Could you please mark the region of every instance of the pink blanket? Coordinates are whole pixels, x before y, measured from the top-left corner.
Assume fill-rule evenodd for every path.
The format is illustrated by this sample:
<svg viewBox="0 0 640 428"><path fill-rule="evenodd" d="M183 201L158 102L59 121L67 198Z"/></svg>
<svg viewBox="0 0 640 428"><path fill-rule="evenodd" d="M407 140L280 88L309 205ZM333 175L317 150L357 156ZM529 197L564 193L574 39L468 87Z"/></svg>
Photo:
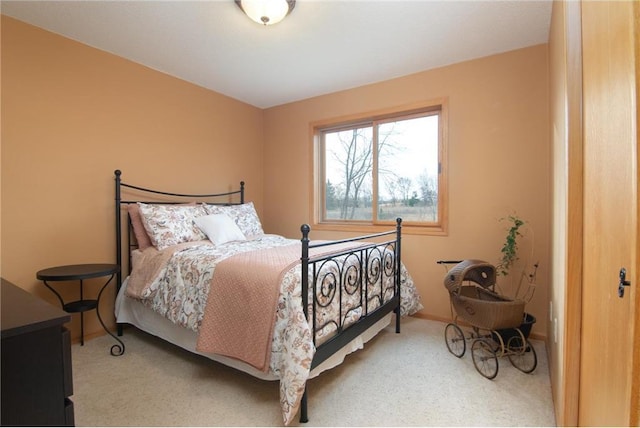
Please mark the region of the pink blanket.
<svg viewBox="0 0 640 428"><path fill-rule="evenodd" d="M219 263L215 269L201 326L196 349L201 352L213 353L239 359L264 372L268 372L272 338L277 311L277 305L282 279L286 272L301 261L301 243L287 246L258 250L235 255ZM327 253L361 246L366 243L347 243L324 248L311 249L309 256L316 257Z"/></svg>
<svg viewBox="0 0 640 428"><path fill-rule="evenodd" d="M300 260L300 243L288 246L252 251L235 255L219 263L216 267L211 284L206 307L199 331L197 351L220 354L241 360L264 372L268 372L272 337L281 280L283 275Z"/></svg>

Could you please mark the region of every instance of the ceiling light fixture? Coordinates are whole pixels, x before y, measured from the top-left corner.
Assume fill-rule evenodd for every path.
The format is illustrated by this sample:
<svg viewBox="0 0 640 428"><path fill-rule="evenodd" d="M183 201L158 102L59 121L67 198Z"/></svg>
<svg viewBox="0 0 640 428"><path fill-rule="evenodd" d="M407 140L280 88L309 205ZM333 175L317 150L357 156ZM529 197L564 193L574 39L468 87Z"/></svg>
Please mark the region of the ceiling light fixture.
<svg viewBox="0 0 640 428"><path fill-rule="evenodd" d="M277 23L284 19L295 7L295 0L235 0L235 2L249 18L258 23L265 25L272 25Z"/></svg>

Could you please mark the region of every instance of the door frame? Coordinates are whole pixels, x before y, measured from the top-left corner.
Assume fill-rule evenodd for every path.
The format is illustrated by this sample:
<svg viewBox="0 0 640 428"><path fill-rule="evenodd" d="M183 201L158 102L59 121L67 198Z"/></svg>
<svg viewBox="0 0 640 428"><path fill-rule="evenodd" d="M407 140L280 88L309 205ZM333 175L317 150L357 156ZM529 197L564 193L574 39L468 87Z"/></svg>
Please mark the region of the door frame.
<svg viewBox="0 0 640 428"><path fill-rule="evenodd" d="M631 405L630 426L640 426L640 338L637 337L640 335L640 290L638 290L640 277L640 256L637 255L635 262L635 276L636 284L631 285L635 288L635 302L634 333L632 372L633 380L631 394ZM636 96L636 151L640 140L640 79L639 75L640 71L640 4L634 1L633 10L633 15L635 54ZM637 175L640 179L640 153L636 152L636 169ZM640 244L640 225L636 225L636 249ZM636 184L636 200L640 202L640 185ZM636 220L640 223L640 203L637 204Z"/></svg>
<svg viewBox="0 0 640 428"><path fill-rule="evenodd" d="M562 363L563 377L562 396L563 402L559 407L564 413L557 418L560 426L577 426L578 422L580 379L580 365L575 363L580 361L581 323L582 317L583 219L583 109L581 2L568 1L564 3L566 16L567 82L567 96L568 112L567 116L568 162L567 211L568 221L565 284L565 320L563 336L565 341L564 357Z"/></svg>

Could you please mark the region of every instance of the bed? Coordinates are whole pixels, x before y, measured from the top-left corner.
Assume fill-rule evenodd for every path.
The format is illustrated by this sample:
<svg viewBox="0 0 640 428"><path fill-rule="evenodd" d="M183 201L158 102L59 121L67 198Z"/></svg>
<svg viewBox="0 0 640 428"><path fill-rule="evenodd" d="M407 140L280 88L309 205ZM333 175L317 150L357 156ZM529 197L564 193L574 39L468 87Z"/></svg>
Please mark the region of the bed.
<svg viewBox="0 0 640 428"><path fill-rule="evenodd" d="M264 233L253 203L245 201L245 184L241 181L239 189L216 194L196 194L165 192L123 182L121 171L115 170L116 259L122 270L118 273L115 312L119 337L123 334L122 326L128 324L188 350L265 380L279 380L283 423L288 426L300 411L300 422L308 422L306 380L341 363L346 355L363 347L366 342L395 321L395 332L400 333L401 316L417 312L422 306L413 282L401 260L401 219L397 219L395 228L386 232L337 241L311 241L309 225L302 225L300 240ZM123 345L111 349L114 356L125 352Z"/></svg>

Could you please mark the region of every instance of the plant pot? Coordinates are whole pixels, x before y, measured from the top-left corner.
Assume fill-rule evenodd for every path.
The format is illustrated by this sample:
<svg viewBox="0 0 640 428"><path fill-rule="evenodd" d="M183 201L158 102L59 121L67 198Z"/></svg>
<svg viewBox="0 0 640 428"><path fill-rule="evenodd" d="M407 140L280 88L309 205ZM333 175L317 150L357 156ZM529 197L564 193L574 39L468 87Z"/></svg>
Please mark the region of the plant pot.
<svg viewBox="0 0 640 428"><path fill-rule="evenodd" d="M523 323L518 327L526 339L528 339L530 333L533 325L536 321L536 317L531 314L524 312ZM517 332L515 328L511 328L507 329L503 329L497 330L506 346L510 338L515 337L520 337L519 333ZM499 343L499 338L492 332L493 339Z"/></svg>

